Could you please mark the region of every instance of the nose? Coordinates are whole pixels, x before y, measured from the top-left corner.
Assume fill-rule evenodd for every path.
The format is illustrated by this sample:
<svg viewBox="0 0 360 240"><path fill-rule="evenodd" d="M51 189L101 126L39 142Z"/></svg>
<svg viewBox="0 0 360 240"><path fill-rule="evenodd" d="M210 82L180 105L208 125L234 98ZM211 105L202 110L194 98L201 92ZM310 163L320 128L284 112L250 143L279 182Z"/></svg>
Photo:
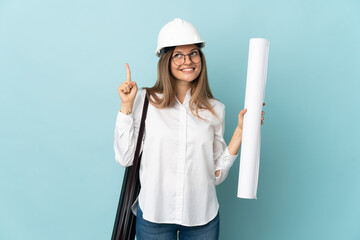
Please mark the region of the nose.
<svg viewBox="0 0 360 240"><path fill-rule="evenodd" d="M192 63L192 62L189 55L185 55L185 60L184 64L189 65Z"/></svg>

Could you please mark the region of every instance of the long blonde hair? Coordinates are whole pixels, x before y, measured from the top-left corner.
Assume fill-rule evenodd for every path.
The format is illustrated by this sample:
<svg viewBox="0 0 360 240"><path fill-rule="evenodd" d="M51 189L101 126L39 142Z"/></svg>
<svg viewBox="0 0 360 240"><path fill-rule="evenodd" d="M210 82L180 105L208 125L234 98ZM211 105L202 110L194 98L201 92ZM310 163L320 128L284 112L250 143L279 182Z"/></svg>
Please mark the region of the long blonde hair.
<svg viewBox="0 0 360 240"><path fill-rule="evenodd" d="M158 62L157 69L157 80L153 87L149 88L144 88L150 103L158 108L166 108L170 106L174 103L176 94L176 87L175 82L176 80L171 73L170 67L172 54L173 54L174 48L172 48L166 52L162 54ZM198 114L199 110L209 110L214 116L218 118L218 117L210 103L209 99L215 99L212 94L209 86L207 72L206 61L204 55L200 49L199 50L201 58L202 64L201 72L197 79L191 82L191 98L189 102L190 107L192 114L203 120ZM162 97L158 97L155 93L159 93L163 94Z"/></svg>

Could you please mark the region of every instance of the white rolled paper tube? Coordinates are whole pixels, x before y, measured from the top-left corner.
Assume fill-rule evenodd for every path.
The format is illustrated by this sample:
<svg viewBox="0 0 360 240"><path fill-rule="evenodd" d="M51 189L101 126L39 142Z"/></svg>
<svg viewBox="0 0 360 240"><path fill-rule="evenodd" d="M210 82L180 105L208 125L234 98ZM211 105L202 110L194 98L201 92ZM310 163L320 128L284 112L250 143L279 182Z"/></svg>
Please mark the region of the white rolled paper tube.
<svg viewBox="0 0 360 240"><path fill-rule="evenodd" d="M261 121L262 105L264 100L267 70L268 61L269 41L261 38L250 38L248 62L244 108L247 108L247 112L244 116L243 125L242 142L240 158L240 163L237 198L256 199L258 182L260 154L261 132Z"/></svg>

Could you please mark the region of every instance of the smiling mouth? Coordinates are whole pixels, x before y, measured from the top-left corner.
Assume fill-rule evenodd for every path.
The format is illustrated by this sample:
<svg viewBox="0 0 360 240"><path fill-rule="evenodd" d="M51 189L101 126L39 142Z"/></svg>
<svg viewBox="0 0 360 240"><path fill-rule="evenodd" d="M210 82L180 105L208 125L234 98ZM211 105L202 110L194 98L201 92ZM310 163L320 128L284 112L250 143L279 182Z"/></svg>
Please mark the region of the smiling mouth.
<svg viewBox="0 0 360 240"><path fill-rule="evenodd" d="M195 70L195 68L183 68L185 69L181 69L180 71L185 72L190 72Z"/></svg>

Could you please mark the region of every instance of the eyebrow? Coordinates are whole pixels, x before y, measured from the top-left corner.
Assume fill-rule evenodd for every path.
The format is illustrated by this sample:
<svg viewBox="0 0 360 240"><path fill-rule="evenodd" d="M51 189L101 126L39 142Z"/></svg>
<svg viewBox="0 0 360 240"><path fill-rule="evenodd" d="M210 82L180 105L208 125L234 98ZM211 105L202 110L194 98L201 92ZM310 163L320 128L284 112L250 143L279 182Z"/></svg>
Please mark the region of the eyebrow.
<svg viewBox="0 0 360 240"><path fill-rule="evenodd" d="M199 50L199 48L194 48L189 51L190 52L194 50ZM180 51L176 51L173 53L182 53L182 54L184 53Z"/></svg>

